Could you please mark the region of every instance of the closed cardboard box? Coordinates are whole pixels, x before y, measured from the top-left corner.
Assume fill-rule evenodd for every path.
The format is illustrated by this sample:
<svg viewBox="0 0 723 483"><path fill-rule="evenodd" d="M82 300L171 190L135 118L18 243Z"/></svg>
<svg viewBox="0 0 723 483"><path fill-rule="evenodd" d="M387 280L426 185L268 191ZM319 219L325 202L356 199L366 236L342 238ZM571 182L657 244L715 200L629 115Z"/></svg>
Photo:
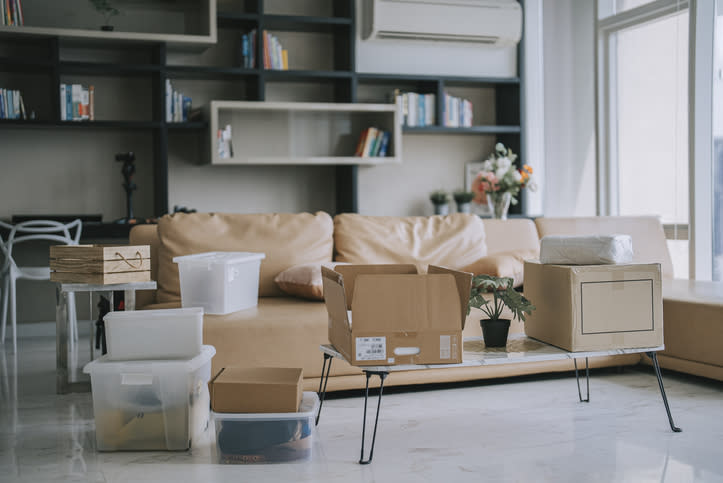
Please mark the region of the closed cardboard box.
<svg viewBox="0 0 723 483"><path fill-rule="evenodd" d="M245 368L229 367L221 370L210 383L211 407L215 413L274 413L297 412L302 399L302 387L303 373L301 368Z"/></svg>
<svg viewBox="0 0 723 483"><path fill-rule="evenodd" d="M462 335L471 285L471 274L429 265L428 274L418 274L415 265L337 265L334 271L322 266L325 304L329 315L329 340L350 364L357 366L377 366L403 364L433 364L460 363L462 359Z"/></svg>
<svg viewBox="0 0 723 483"><path fill-rule="evenodd" d="M659 264L595 265L547 265L534 261L526 261L524 269L524 295L537 307L524 323L526 335L570 351L587 351L630 348L658 347L663 345L663 325L661 271Z"/></svg>

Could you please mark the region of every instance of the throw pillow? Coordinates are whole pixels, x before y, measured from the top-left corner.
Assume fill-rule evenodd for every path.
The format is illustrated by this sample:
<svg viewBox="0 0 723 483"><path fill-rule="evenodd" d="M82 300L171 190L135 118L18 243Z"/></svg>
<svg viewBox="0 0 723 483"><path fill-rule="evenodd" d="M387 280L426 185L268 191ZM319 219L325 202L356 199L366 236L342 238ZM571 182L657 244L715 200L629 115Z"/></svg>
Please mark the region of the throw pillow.
<svg viewBox="0 0 723 483"><path fill-rule="evenodd" d="M520 287L523 283L524 259L530 259L537 258L539 254L538 250L520 250L516 251L504 252L486 256L463 268L462 270L478 275L482 274L500 277L511 277L514 281L513 287Z"/></svg>
<svg viewBox="0 0 723 483"><path fill-rule="evenodd" d="M312 300L323 300L323 285L321 273L321 263L309 263L291 267L283 271L276 276L274 281L282 291L290 295ZM323 263L323 265L329 268L333 268L342 262Z"/></svg>

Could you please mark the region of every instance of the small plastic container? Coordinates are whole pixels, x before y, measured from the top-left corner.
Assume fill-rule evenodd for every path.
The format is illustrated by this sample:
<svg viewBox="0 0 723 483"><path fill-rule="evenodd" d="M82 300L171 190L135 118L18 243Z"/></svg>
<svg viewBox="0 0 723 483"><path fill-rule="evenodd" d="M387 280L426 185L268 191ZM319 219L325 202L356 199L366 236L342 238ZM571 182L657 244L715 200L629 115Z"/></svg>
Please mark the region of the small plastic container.
<svg viewBox="0 0 723 483"><path fill-rule="evenodd" d="M104 317L107 345L107 360L187 359L200 355L202 343L203 319L203 308L190 308L109 312Z"/></svg>
<svg viewBox="0 0 723 483"><path fill-rule="evenodd" d="M319 398L315 392L305 392L298 413L219 413L211 412L216 434L216 454L218 462L229 464L274 463L307 460L311 460L316 416L319 405Z"/></svg>
<svg viewBox="0 0 723 483"><path fill-rule="evenodd" d="M258 304L258 294L259 276L261 260L265 258L265 254L248 252L208 252L193 255L174 257L173 262L178 263L182 303L182 307L201 307L209 314L225 314L253 307Z"/></svg>
<svg viewBox="0 0 723 483"><path fill-rule="evenodd" d="M91 378L97 449L101 451L176 450L187 450L207 428L210 414L208 384L211 374L211 360L215 353L215 347L204 345L199 356L187 360L165 361L110 361L104 356L87 364L83 369Z"/></svg>

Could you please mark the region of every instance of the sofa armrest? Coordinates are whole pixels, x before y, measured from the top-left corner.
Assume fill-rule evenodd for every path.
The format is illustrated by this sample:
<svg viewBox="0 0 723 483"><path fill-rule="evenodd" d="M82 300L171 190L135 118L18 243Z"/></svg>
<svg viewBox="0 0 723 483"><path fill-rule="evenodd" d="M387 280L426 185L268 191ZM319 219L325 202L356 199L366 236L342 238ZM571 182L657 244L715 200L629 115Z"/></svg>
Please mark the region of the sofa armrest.
<svg viewBox="0 0 723 483"><path fill-rule="evenodd" d="M157 225L153 224L144 224L134 226L131 230L129 236L129 245L149 245L151 254L151 280L157 280L158 266L158 253L160 246L160 241L157 229ZM136 292L136 307L140 309L148 305L156 303L156 290L142 290Z"/></svg>

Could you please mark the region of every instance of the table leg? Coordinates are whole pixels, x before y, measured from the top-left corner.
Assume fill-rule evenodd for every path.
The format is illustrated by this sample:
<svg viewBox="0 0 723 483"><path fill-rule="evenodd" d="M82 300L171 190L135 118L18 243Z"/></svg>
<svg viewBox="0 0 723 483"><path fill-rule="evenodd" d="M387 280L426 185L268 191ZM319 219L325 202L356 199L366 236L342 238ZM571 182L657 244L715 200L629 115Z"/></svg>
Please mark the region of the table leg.
<svg viewBox="0 0 723 483"><path fill-rule="evenodd" d="M656 352L651 352L644 353L652 360L657 378L661 394L668 418L671 429L674 432L681 432L682 430L674 425L674 423L669 406L662 380L662 378Z"/></svg>
<svg viewBox="0 0 723 483"><path fill-rule="evenodd" d="M68 386L68 330L67 307L67 293L60 290L59 284L56 288L56 392L59 394L66 394Z"/></svg>
<svg viewBox="0 0 723 483"><path fill-rule="evenodd" d="M588 359L586 356L585 361L585 370L587 391L586 392L586 397L587 398L583 399L581 392L576 358L573 358L575 370L576 379L578 391L579 399L580 402L590 402L589 377L589 368Z"/></svg>
<svg viewBox="0 0 723 483"><path fill-rule="evenodd" d="M383 393L383 387L385 378L387 377L389 373L385 371L365 371L366 383L364 405L364 414L361 444L361 454L359 464L365 465L370 463L372 461L376 435L381 401ZM364 461L364 448L367 413L367 404L369 392L369 380L372 375L377 375L380 379L380 385L373 434L368 459Z"/></svg>
<svg viewBox="0 0 723 483"><path fill-rule="evenodd" d="M321 376L318 393L320 398L320 403L318 412L316 418L315 425L318 425L320 417L321 410L324 402L326 391L331 365L333 358L330 354L324 353L324 359L323 363Z"/></svg>

